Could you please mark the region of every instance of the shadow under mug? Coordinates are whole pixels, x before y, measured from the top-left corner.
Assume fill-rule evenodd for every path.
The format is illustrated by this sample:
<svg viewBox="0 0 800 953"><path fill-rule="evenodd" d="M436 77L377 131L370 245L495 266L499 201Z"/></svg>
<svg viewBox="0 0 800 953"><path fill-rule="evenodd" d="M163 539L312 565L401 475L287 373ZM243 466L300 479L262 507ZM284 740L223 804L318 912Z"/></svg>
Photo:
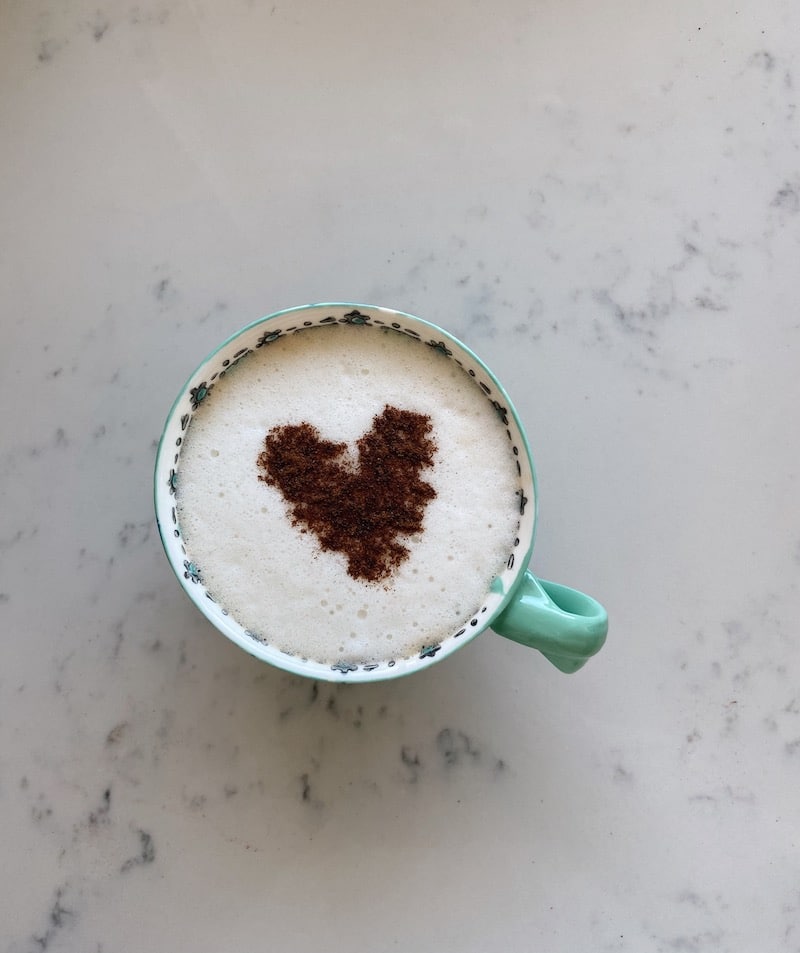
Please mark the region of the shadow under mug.
<svg viewBox="0 0 800 953"><path fill-rule="evenodd" d="M536 649L562 672L573 673L604 646L608 625L606 610L592 597L566 586L537 579L528 569L534 542L538 501L536 477L529 443L514 406L497 378L473 352L445 330L425 320L388 308L348 303L322 303L287 309L257 320L231 336L202 361L181 390L168 415L156 455L154 489L156 518L167 558L186 594L219 631L252 655L295 674L331 681L373 681L407 675L438 662L489 628L508 639ZM505 564L486 593L476 593L476 612L442 641L422 646L415 656L377 661L322 663L289 653L267 642L268 633L255 634L242 626L209 593L184 541L177 516L175 495L180 471L180 449L193 416L218 380L240 361L285 335L334 324L382 328L413 338L461 367L493 406L510 442L519 478L518 503L519 528Z"/></svg>

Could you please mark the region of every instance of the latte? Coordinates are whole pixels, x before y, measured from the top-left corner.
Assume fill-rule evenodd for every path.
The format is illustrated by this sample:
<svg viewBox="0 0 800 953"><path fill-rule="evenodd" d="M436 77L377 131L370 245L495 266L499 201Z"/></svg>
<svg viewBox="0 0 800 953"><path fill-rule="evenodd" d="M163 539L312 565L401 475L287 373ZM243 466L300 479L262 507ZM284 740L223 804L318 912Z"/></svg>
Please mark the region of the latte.
<svg viewBox="0 0 800 953"><path fill-rule="evenodd" d="M181 448L176 481L177 516L188 556L214 600L254 636L288 653L324 663L384 661L412 656L452 634L476 612L513 548L520 512L518 471L508 434L496 407L462 368L438 349L387 328L332 325L286 334L248 355L214 384L193 415Z"/></svg>

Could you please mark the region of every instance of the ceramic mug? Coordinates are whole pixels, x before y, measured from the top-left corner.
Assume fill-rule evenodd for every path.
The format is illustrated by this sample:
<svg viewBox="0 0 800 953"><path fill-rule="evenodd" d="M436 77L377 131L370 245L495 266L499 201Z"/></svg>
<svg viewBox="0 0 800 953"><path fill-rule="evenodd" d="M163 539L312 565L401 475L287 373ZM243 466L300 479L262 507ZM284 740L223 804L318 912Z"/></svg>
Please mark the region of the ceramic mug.
<svg viewBox="0 0 800 953"><path fill-rule="evenodd" d="M507 638L538 650L562 672L574 673L603 646L607 631L607 614L603 607L591 597L569 587L535 578L528 568L534 542L538 504L537 482L529 443L514 406L492 371L467 347L439 326L405 313L375 306L325 303L284 310L255 321L233 335L206 357L184 385L168 414L156 456L154 488L156 517L167 559L188 596L217 629L247 652L280 668L315 679L364 682L396 677L417 671L443 659L489 628ZM478 612L439 644L425 646L411 658L329 664L304 659L269 645L239 624L205 589L200 572L187 551L177 516L175 497L183 438L195 412L207 397L214 383L249 354L283 335L336 322L389 328L427 344L468 372L494 406L513 448L520 481L518 527L515 543L504 566L487 593L475 593Z"/></svg>

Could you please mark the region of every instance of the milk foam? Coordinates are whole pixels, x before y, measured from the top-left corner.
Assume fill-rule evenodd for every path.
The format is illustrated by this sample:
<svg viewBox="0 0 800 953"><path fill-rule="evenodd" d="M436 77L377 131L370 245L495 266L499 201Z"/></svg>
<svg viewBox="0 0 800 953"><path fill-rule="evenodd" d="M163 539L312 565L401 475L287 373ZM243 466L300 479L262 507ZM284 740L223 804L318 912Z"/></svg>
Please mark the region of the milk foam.
<svg viewBox="0 0 800 953"><path fill-rule="evenodd" d="M194 415L183 443L178 470L178 517L189 557L199 568L208 591L244 627L279 649L321 662L385 660L410 656L450 635L473 615L511 551L518 522L518 478L509 440L493 406L463 369L426 345L387 330L338 326L307 330L279 339L244 359L219 382ZM429 415L437 449L433 465L421 474L437 493L425 510L423 532L404 542L411 556L384 583L372 584L350 578L343 554L321 551L314 534L295 527L279 490L258 479L257 461L267 433L277 425L310 422L325 439L354 445L386 405Z"/></svg>

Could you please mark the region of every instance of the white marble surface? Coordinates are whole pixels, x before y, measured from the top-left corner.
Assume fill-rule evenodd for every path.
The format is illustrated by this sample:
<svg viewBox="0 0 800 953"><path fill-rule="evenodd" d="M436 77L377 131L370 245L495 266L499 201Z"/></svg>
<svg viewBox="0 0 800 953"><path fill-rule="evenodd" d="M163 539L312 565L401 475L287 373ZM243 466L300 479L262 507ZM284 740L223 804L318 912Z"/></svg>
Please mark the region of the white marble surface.
<svg viewBox="0 0 800 953"><path fill-rule="evenodd" d="M610 0L394 3L172 0L6 0L0 7L0 284L2 290L0 628L0 950L123 953L142 950L441 951L796 951L800 949L800 508L798 504L800 161L797 107L799 6L792 0ZM251 659L216 633L192 608L168 570L153 524L150 481L155 442L177 386L214 343L249 320L287 305L337 299L385 303L439 321L479 351L506 383L529 427L540 476L541 517L534 569L600 596L612 616L608 646L576 676L562 676L539 656L489 633L429 672L393 684L336 688L288 677Z"/></svg>

